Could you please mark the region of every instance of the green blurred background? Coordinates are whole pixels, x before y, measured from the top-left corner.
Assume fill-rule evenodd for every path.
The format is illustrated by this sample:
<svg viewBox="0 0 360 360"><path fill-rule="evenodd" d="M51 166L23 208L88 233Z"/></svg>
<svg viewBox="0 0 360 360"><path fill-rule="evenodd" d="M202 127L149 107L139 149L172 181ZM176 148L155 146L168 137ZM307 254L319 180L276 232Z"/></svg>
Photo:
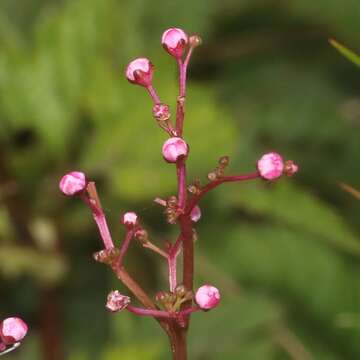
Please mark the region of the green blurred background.
<svg viewBox="0 0 360 360"><path fill-rule="evenodd" d="M190 334L190 359L302 360L317 359L360 359L360 252L359 229L360 202L337 186L340 180L360 189L360 69L339 55L326 41L332 36L355 50L360 50L360 2L356 0L197 0L68 0L0 0L0 316L21 315L30 326L29 336L19 350L9 355L9 359L73 360L102 359L169 359L168 341L155 321L123 313L114 316L105 311L106 294L113 289L125 291L108 268L92 261L92 254L102 247L88 210L78 201L64 198L58 191L58 180L67 170L84 170L96 182L117 244L124 234L118 220L121 212L128 209L137 212L157 244L174 237L175 229L165 223L161 208L151 201L156 196L168 197L176 192L174 167L162 161L160 150L165 137L152 119L150 98L142 88L129 85L122 71L130 59L147 55L156 66L155 85L162 99L174 108L177 90L175 63L161 48L160 37L165 28L176 26L201 34L204 46L196 50L190 69L185 134L190 144L189 177L206 177L221 155L231 155L230 174L253 172L255 162L264 151L275 150L299 163L301 171L295 177L270 184L257 181L246 184L230 184L209 195L202 203L203 216L198 226L196 286L209 281L220 288L223 298L221 306L213 312L194 314ZM126 259L128 268L152 294L166 287L166 267L158 259L135 244Z"/></svg>

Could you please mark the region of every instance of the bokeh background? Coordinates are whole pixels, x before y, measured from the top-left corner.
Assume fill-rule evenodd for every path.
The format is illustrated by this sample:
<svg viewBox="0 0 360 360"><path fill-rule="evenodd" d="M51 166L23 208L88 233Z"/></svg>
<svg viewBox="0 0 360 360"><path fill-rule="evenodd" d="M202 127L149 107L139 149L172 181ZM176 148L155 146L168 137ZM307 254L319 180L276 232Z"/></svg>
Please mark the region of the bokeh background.
<svg viewBox="0 0 360 360"><path fill-rule="evenodd" d="M160 150L165 137L152 119L150 98L142 88L128 84L122 71L130 59L147 55L156 66L155 85L161 97L174 108L177 90L175 62L161 49L160 38L165 28L176 26L201 34L204 46L196 50L190 69L185 135L190 144L189 178L199 177L204 180L221 155L231 155L230 174L253 172L255 162L265 151L276 150L299 163L301 170L296 177L271 184L258 181L245 184L230 184L209 195L202 203L203 216L198 226L196 285L211 281L222 290L222 305L214 311L194 315L190 333L190 359L244 359L249 360L296 359L356 360L360 358L360 248L359 231L360 201L338 187L339 180L360 189L360 70L328 45L328 37L334 37L354 50L360 50L360 2L356 0L197 0L67 0L0 0L0 318L17 314L28 322L31 330L23 345L7 358L21 360L169 359L167 339L155 321L123 313L114 316L104 310L107 293L114 288L125 291L108 268L92 260L92 253L102 248L89 212L79 201L64 198L58 191L58 180L67 170L84 170L96 182L117 244L123 235L118 216L127 209L136 211L158 245L175 236L175 229L165 223L161 208L151 201L156 196L168 197L176 191L174 167L162 161ZM166 267L155 256L134 244L126 260L128 268L152 294L166 286Z"/></svg>

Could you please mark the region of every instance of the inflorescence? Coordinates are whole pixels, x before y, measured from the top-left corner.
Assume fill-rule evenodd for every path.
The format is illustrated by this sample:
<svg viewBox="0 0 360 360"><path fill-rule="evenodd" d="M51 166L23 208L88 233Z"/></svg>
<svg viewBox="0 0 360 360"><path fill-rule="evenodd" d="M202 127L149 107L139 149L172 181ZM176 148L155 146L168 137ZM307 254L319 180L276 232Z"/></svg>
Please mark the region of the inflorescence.
<svg viewBox="0 0 360 360"><path fill-rule="evenodd" d="M137 214L131 210L121 216L120 221L125 229L125 236L120 246L115 245L109 230L104 212L99 199L95 184L81 171L72 171L62 177L59 186L64 195L78 197L90 208L103 242L104 249L94 254L94 259L110 266L117 276L125 285L143 307L132 306L132 299L116 290L108 295L106 307L111 313L126 310L141 316L151 316L158 320L171 339L173 352L176 352L177 343L174 339L187 329L191 313L201 310L209 311L220 304L220 292L215 286L207 284L200 287L193 293L194 256L193 243L197 236L193 225L202 217L199 202L207 192L226 182L238 182L256 179L262 179L266 181L274 181L283 175L290 176L298 171L298 166L292 161L284 161L281 155L275 152L264 154L257 162L256 171L243 175L224 175L229 163L229 156L222 156L216 168L207 174L208 183L201 185L200 180L196 179L191 183L187 182L186 164L189 154L189 147L183 135L186 94L186 82L188 65L194 49L201 44L201 38L197 35L188 36L182 29L170 28L163 33L161 43L166 52L176 60L179 71L179 90L175 115L175 124L171 119L170 106L162 102L153 85L154 67L148 58L138 58L131 61L124 72L128 82L146 88L153 102L152 113L157 123L167 134L167 138L162 146L161 154L167 163L176 165L176 172L178 189L177 194L166 199L156 198L155 202L164 208L164 213L168 223L179 225L179 235L173 243L168 243L162 248L153 243L148 233L143 227ZM136 241L142 246L156 253L167 262L168 270L169 289L160 291L153 297L149 296L124 268L124 257L132 241ZM178 282L177 259L181 253L183 257L182 282Z"/></svg>

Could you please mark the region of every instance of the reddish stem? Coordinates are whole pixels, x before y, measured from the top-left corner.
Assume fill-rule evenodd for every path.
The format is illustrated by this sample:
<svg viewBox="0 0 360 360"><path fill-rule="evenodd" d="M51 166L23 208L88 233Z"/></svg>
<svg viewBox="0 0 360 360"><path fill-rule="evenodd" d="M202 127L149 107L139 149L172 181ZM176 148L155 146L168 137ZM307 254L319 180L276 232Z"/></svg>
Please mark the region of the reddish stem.
<svg viewBox="0 0 360 360"><path fill-rule="evenodd" d="M181 59L178 59L179 77L179 95L177 100L176 123L176 130L177 134L181 137L183 132L183 125L185 113L185 106L186 86L186 82L187 64L183 63Z"/></svg>
<svg viewBox="0 0 360 360"><path fill-rule="evenodd" d="M200 200L206 193L220 185L227 182L237 182L255 179L260 177L259 173L258 172L254 172L249 174L233 176L224 176L217 179L211 182L201 189L200 193L196 195L193 196L186 207L185 211L185 215L189 215L194 207L197 205Z"/></svg>
<svg viewBox="0 0 360 360"><path fill-rule="evenodd" d="M169 282L169 288L171 292L175 292L174 291L177 285L177 258L176 254L173 254L170 252L167 259L168 261Z"/></svg>
<svg viewBox="0 0 360 360"><path fill-rule="evenodd" d="M120 267L122 266L124 257L127 251L131 241L134 235L134 231L132 228L131 230L127 230L125 237L121 245L120 250L119 256L117 262L118 260L117 266Z"/></svg>
<svg viewBox="0 0 360 360"><path fill-rule="evenodd" d="M180 223L182 241L183 249L183 283L186 288L187 289L192 291L193 287L194 262L194 253L193 238L193 234L192 223L189 216L182 215L179 219Z"/></svg>
<svg viewBox="0 0 360 360"><path fill-rule="evenodd" d="M103 211L99 197L97 192L96 187L94 182L90 182L87 187L87 192L88 190L89 197L85 194L81 194L81 198L90 209L92 211L93 217L97 225L105 248L109 249L114 247L114 245L107 223L105 215Z"/></svg>
<svg viewBox="0 0 360 360"><path fill-rule="evenodd" d="M185 309L184 309L179 312L180 314L186 316L186 315L190 315L192 313L197 312L201 310L199 307L189 307Z"/></svg>
<svg viewBox="0 0 360 360"><path fill-rule="evenodd" d="M136 307L129 305L125 308L129 311L137 315L142 316L150 316L158 318L165 318L170 319L174 318L174 315L167 311L150 309L147 309Z"/></svg>
<svg viewBox="0 0 360 360"><path fill-rule="evenodd" d="M176 166L177 170L178 188L178 207L183 211L185 208L187 191L186 178L186 166L185 164L186 160L185 158L181 158L177 161Z"/></svg>
<svg viewBox="0 0 360 360"><path fill-rule="evenodd" d="M149 85L149 86L145 88L147 89L155 105L156 104L160 104L161 102L161 101L156 91L152 85Z"/></svg>

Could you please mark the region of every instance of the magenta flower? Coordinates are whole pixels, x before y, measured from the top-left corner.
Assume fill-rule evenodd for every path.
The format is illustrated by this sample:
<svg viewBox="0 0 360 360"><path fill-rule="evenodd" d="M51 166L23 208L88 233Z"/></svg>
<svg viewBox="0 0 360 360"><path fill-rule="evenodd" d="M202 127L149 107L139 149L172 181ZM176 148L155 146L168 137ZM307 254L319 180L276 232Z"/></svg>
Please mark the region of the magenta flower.
<svg viewBox="0 0 360 360"><path fill-rule="evenodd" d="M152 84L153 72L153 66L149 59L145 58L137 58L129 63L126 69L126 77L131 83L146 87L148 87Z"/></svg>
<svg viewBox="0 0 360 360"><path fill-rule="evenodd" d="M60 181L59 186L60 190L62 191L64 195L68 196L72 196L76 195L80 193L86 189L87 183L86 177L84 173L76 171L73 171L63 176Z"/></svg>
<svg viewBox="0 0 360 360"><path fill-rule="evenodd" d="M170 28L164 32L162 36L162 40L161 41L164 48L170 55L178 59L182 57L185 48L188 43L188 37L186 33L181 29L177 28Z"/></svg>
<svg viewBox="0 0 360 360"><path fill-rule="evenodd" d="M182 138L178 137L172 137L165 141L162 148L162 153L165 160L171 163L175 163L179 158L181 156L186 157L188 153L188 146L187 144Z"/></svg>
<svg viewBox="0 0 360 360"><path fill-rule="evenodd" d="M284 167L284 163L282 158L278 153L273 152L265 154L258 160L257 165L258 170L261 177L267 180L273 180L280 177L283 173Z"/></svg>
<svg viewBox="0 0 360 360"><path fill-rule="evenodd" d="M130 297L123 295L117 290L110 292L107 298L106 308L110 311L113 312L118 312L124 310L130 303L131 302Z"/></svg>
<svg viewBox="0 0 360 360"><path fill-rule="evenodd" d="M28 330L28 326L21 318L15 317L9 317L1 322L0 327L0 337L2 341L5 345L11 345L22 340L26 335Z"/></svg>
<svg viewBox="0 0 360 360"><path fill-rule="evenodd" d="M126 212L126 213L122 215L121 219L121 223L125 225L127 227L132 227L136 225L138 221L138 217L136 213L134 212Z"/></svg>
<svg viewBox="0 0 360 360"><path fill-rule="evenodd" d="M207 284L202 286L196 291L195 298L196 302L201 309L205 310L209 310L214 308L219 305L220 299L220 294L219 290L215 287Z"/></svg>

